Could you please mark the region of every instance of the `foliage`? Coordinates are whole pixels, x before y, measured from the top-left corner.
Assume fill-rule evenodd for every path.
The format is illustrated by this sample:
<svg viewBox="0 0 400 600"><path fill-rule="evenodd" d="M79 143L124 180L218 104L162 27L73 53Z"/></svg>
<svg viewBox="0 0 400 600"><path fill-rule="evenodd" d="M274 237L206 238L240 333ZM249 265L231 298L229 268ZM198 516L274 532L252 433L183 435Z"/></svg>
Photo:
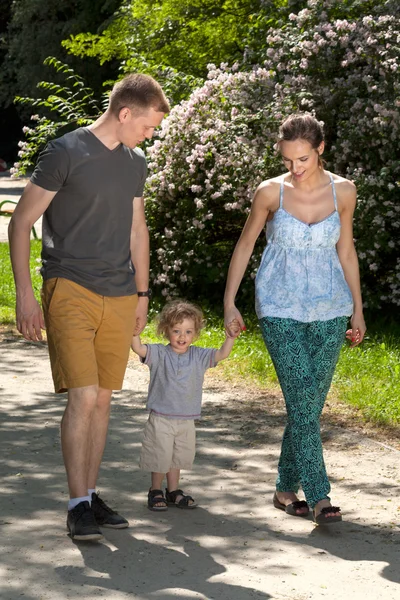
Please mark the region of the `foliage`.
<svg viewBox="0 0 400 600"><path fill-rule="evenodd" d="M73 36L63 44L69 52L77 56L86 56L97 57L101 64L114 58L128 62L126 67L134 70L138 56L149 64L170 67L181 73L189 74L198 78L205 78L207 70L206 65L210 62L220 63L242 58L244 50L244 41L261 11L275 23L287 1L259 0L194 0L189 3L185 0L126 0L113 21L101 35L83 33Z"/></svg>
<svg viewBox="0 0 400 600"><path fill-rule="evenodd" d="M367 3L372 13L355 20L337 19L338 3L328 0L309 0L307 8L290 15L288 23L280 29L269 28L263 64L247 72L211 67L204 87L194 92L189 100L174 108L164 125L160 138L149 151L151 176L147 190L151 198L147 209L153 237L153 283L166 296L207 294L221 300L228 258L250 206L251 194L260 181L280 172L273 146L278 123L291 110L312 110L325 124L328 146L328 168L353 179L359 188L359 204L355 220L355 233L360 259L366 305L376 307L382 304L400 305L400 266L399 251L400 207L398 199L400 182L399 139L400 116L399 49L400 21L393 2ZM360 2L348 0L346 6L355 16L362 8ZM252 300L252 286L247 278L243 285L244 298ZM254 254L250 269L252 277L260 257L260 247Z"/></svg>
<svg viewBox="0 0 400 600"><path fill-rule="evenodd" d="M147 214L152 240L153 283L164 296L181 295L194 298L207 294L208 300L221 300L221 291L231 253L243 223L243 213L248 213L252 192L267 171L279 172L279 165L273 147L279 121L285 103L275 96L273 80L267 70L261 68L251 73L210 70L209 79L203 87L193 93L190 99L174 108L162 127L160 138L148 149L150 175L146 193L153 199L147 203ZM246 292L253 287L247 282L243 285ZM294 107L287 102L286 112L291 112ZM257 256L251 266L254 275Z"/></svg>
<svg viewBox="0 0 400 600"><path fill-rule="evenodd" d="M48 113L56 113L56 121L47 116L32 115L31 120L35 124L31 127L25 126L23 130L26 140L18 142L20 149L18 153L19 159L9 171L13 176L22 176L34 165L38 154L45 146L48 141L64 134L67 130L86 125L94 121L102 111L94 99L94 91L84 85L83 79L70 68L53 57L48 57L45 63L53 68L64 76L65 86L49 82L43 81L38 84L39 88L49 93L46 97L37 99L16 96L15 102L26 105L45 108Z"/></svg>
<svg viewBox="0 0 400 600"><path fill-rule="evenodd" d="M170 66L164 66L150 63L142 56L138 54L132 53L127 61L122 61L120 68L122 75L137 72L143 73L154 77L161 85L165 94L169 100L170 106L174 106L183 100L188 98L193 91L204 83L204 80L191 74L182 72Z"/></svg>
<svg viewBox="0 0 400 600"><path fill-rule="evenodd" d="M66 53L61 46L61 41L71 35L83 31L98 32L109 24L109 20L120 5L121 0L77 0L73 3L66 0L19 0L12 3L11 16L3 44L5 55L0 74L0 103L5 106L12 101L15 95L34 95L37 83L45 77L44 60L49 54L69 63L96 89L100 87L106 71L100 68L93 60L78 61ZM111 75L108 68L106 77Z"/></svg>
<svg viewBox="0 0 400 600"><path fill-rule="evenodd" d="M340 399L359 408L365 419L375 422L396 425L400 425L400 357L399 334L393 336L393 326L386 326L382 331L369 335L360 347L352 350L347 346L343 348L333 382Z"/></svg>

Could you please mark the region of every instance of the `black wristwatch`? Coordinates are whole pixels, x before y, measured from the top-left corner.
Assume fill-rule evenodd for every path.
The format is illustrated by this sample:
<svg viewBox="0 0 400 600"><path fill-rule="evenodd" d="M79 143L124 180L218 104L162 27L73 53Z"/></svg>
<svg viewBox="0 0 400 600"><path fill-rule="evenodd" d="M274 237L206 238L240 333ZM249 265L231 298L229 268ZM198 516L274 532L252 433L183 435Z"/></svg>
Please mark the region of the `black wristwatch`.
<svg viewBox="0 0 400 600"><path fill-rule="evenodd" d="M146 297L151 298L152 294L152 290L150 289L146 290L148 291L138 291L137 294L138 297Z"/></svg>

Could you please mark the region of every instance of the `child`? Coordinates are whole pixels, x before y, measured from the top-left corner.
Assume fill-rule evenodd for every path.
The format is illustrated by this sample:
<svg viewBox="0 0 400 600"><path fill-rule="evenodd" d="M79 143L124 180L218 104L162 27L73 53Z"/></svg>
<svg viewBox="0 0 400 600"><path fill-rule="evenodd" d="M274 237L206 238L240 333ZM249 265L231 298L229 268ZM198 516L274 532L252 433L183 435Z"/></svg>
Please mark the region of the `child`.
<svg viewBox="0 0 400 600"><path fill-rule="evenodd" d="M150 379L147 406L150 413L145 429L140 459L140 468L151 472L151 485L148 495L148 509L155 511L166 511L169 504L185 509L192 509L197 506L193 498L179 489L180 469L191 469L195 454L195 431L194 420L200 418L203 380L205 371L230 355L236 337L240 334L240 323L233 321L230 325L231 338L227 336L220 349L201 348L190 345L197 339L204 324L202 312L198 307L190 303L178 300L168 303L160 313L157 332L168 340L170 344L141 344L140 336L133 336L132 349L150 369ZM166 473L167 486L165 498L161 488Z"/></svg>

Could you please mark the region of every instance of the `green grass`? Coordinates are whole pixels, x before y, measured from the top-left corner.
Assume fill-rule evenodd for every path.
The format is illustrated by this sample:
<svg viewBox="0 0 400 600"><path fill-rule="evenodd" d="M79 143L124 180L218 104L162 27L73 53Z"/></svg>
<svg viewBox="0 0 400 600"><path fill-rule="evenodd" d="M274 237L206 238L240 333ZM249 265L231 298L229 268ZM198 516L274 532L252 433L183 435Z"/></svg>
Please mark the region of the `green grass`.
<svg viewBox="0 0 400 600"><path fill-rule="evenodd" d="M395 426L400 424L400 326L393 325L393 321L385 321L375 317L363 343L359 348L350 349L348 345L343 348L336 371L333 384L333 396L344 402L359 408L366 421ZM278 385L274 368L262 340L255 316L245 319L248 330L239 337L229 358L221 363L217 368L218 372L227 379L264 388ZM8 250L8 244L0 243L0 268L1 278L0 301L0 324L14 323L15 292ZM196 344L208 347L220 347L224 339L223 321L211 311L206 310L207 325ZM40 242L31 241L31 272L35 293L39 300L41 277L36 271L39 266ZM163 341L156 337L154 317L156 310L154 302L150 320L142 336L142 341L147 342Z"/></svg>
<svg viewBox="0 0 400 600"><path fill-rule="evenodd" d="M13 277L9 255L9 247L7 243L0 243L0 275L1 279L0 290L0 324L10 324L15 322L15 290ZM32 281L35 294L38 300L40 299L41 277L37 271L40 266L40 262L41 242L37 240L31 242L31 253L30 268Z"/></svg>
<svg viewBox="0 0 400 600"><path fill-rule="evenodd" d="M360 409L365 419L376 423L393 425L400 424L400 335L395 336L389 332L383 332L370 334L359 347L352 349L348 347L343 348L334 378L333 384L339 399Z"/></svg>

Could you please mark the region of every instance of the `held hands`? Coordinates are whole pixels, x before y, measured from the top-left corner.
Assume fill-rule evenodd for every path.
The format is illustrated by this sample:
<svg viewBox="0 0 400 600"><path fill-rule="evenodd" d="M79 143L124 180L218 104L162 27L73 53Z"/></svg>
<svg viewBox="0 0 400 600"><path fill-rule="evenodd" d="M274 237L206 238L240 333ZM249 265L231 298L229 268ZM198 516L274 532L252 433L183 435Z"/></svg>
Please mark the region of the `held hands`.
<svg viewBox="0 0 400 600"><path fill-rule="evenodd" d="M240 324L239 320L235 318L228 322L226 326L226 335L225 340L221 348L217 351L215 355L215 359L217 363L223 360L228 357L234 345L236 339L240 334L243 328Z"/></svg>
<svg viewBox="0 0 400 600"><path fill-rule="evenodd" d="M138 336L142 332L146 325L147 321L148 308L149 300L147 297L140 297L136 308L135 325L134 332L134 336Z"/></svg>
<svg viewBox="0 0 400 600"><path fill-rule="evenodd" d="M351 329L346 331L346 339L351 341L350 347L352 348L357 346L363 341L366 331L366 327L363 315L358 315L354 314L351 319Z"/></svg>
<svg viewBox="0 0 400 600"><path fill-rule="evenodd" d="M243 329L240 324L238 320L239 319L235 319L233 320L227 324L226 329L225 327L227 337L232 338L237 338L240 334Z"/></svg>
<svg viewBox="0 0 400 600"><path fill-rule="evenodd" d="M237 338L241 332L246 330L246 326L240 313L234 305L233 307L225 310L225 319L224 317L225 330L228 337Z"/></svg>

